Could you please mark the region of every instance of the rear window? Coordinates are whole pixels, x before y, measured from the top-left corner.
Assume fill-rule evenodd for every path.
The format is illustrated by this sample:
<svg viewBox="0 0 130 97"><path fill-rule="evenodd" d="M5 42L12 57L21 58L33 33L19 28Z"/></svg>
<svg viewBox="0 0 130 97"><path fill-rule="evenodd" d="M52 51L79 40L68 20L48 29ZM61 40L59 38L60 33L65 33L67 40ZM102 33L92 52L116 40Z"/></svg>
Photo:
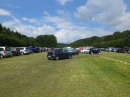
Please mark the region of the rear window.
<svg viewBox="0 0 130 97"><path fill-rule="evenodd" d="M63 52L63 50L59 49L58 48L58 52L61 53Z"/></svg>
<svg viewBox="0 0 130 97"><path fill-rule="evenodd" d="M25 48L20 48L18 49L23 50Z"/></svg>
<svg viewBox="0 0 130 97"><path fill-rule="evenodd" d="M54 50L48 50L48 52L54 52Z"/></svg>
<svg viewBox="0 0 130 97"><path fill-rule="evenodd" d="M30 48L25 48L26 50Z"/></svg>
<svg viewBox="0 0 130 97"><path fill-rule="evenodd" d="M10 47L6 47L5 50L7 51L11 51L11 48Z"/></svg>
<svg viewBox="0 0 130 97"><path fill-rule="evenodd" d="M0 51L4 51L4 49L5 48L6 51L11 51L11 48L9 47L6 47L2 48L0 48Z"/></svg>
<svg viewBox="0 0 130 97"><path fill-rule="evenodd" d="M14 49L15 48L11 48L12 52Z"/></svg>
<svg viewBox="0 0 130 97"><path fill-rule="evenodd" d="M47 52L56 52L60 53L64 51L61 49L56 49L54 50L50 50Z"/></svg>
<svg viewBox="0 0 130 97"><path fill-rule="evenodd" d="M0 48L0 51L4 51L4 49L2 48Z"/></svg>

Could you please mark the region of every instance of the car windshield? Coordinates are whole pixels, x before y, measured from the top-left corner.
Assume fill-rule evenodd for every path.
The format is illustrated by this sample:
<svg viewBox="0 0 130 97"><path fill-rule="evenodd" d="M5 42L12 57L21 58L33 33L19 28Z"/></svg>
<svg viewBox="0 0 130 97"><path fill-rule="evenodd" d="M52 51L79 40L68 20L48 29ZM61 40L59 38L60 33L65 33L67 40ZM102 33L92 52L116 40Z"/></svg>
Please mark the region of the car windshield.
<svg viewBox="0 0 130 97"><path fill-rule="evenodd" d="M10 47L6 47L6 51L11 51Z"/></svg>

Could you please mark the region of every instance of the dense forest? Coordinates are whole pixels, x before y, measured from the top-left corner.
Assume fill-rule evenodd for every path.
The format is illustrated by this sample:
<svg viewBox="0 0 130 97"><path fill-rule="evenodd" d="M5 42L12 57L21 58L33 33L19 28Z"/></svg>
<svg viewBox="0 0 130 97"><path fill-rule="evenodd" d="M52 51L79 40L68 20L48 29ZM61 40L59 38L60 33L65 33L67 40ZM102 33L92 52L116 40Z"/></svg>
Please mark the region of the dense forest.
<svg viewBox="0 0 130 97"><path fill-rule="evenodd" d="M88 46L92 46L100 48L115 47L119 48L120 47L130 47L130 30L125 30L127 31L121 32L117 31L119 32L114 32L113 35L108 35L100 37L95 36L88 38L78 40L70 44L71 46L76 47Z"/></svg>
<svg viewBox="0 0 130 97"><path fill-rule="evenodd" d="M43 47L57 47L57 38L53 35L40 35L35 38L31 37L29 37L20 33L16 31L17 32L12 31L8 28L3 27L0 23L0 45L3 46L9 46L13 47L22 46L28 46Z"/></svg>
<svg viewBox="0 0 130 97"><path fill-rule="evenodd" d="M130 30L127 30L123 32L118 32L120 31L115 32L111 35L102 36L102 37L95 36L87 38L81 39L78 40L69 44L59 43L57 43L57 38L53 35L40 35L35 38L33 37L29 37L20 33L16 31L17 32L12 31L8 28L4 27L0 24L0 45L6 45L14 47L17 46L31 46L48 47L64 47L69 46L74 47L91 46L98 47L98 48L115 47L130 47Z"/></svg>

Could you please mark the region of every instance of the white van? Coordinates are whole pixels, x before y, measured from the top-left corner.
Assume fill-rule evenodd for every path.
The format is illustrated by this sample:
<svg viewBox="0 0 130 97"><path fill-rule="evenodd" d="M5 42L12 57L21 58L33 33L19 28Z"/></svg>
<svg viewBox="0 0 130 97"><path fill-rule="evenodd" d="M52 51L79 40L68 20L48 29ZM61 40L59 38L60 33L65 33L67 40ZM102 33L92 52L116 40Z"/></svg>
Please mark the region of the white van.
<svg viewBox="0 0 130 97"><path fill-rule="evenodd" d="M10 57L13 56L11 49L9 46L0 46L0 58L6 57Z"/></svg>

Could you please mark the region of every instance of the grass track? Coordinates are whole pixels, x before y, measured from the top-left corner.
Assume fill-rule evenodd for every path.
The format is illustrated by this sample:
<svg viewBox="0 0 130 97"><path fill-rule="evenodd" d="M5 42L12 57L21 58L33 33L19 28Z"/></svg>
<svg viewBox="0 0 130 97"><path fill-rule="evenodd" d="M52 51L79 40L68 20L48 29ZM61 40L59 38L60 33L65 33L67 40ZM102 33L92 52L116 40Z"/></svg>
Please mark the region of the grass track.
<svg viewBox="0 0 130 97"><path fill-rule="evenodd" d="M0 59L0 93L1 97L130 97L130 65L122 64L122 63L106 59L101 57L102 55L107 57L116 58L119 60L130 62L129 61L130 54L122 54L108 53L110 54L103 53L100 55L96 55L80 54L77 56L73 56L73 58L71 59L59 60L60 61L48 60L46 57L46 52L41 52L43 53L38 53L27 55L9 58Z"/></svg>

